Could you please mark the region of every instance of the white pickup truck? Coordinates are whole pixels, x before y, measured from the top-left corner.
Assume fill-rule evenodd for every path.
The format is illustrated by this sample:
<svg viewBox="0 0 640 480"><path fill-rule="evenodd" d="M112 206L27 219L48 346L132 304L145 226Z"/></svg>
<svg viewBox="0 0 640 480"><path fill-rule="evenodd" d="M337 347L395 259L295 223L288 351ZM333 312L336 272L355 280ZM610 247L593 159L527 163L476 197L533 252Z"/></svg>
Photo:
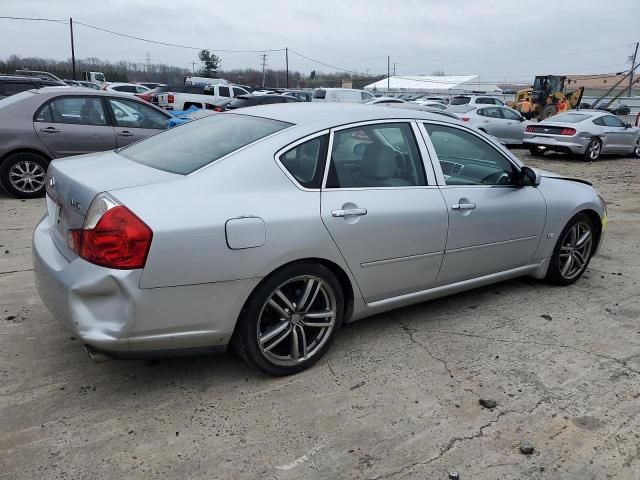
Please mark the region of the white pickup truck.
<svg viewBox="0 0 640 480"><path fill-rule="evenodd" d="M166 85L159 88L157 95L158 106L165 109L178 111L187 109L193 106L206 109L212 109L216 103L228 98L249 94L246 90L238 86L226 85L209 85L204 87L195 85Z"/></svg>

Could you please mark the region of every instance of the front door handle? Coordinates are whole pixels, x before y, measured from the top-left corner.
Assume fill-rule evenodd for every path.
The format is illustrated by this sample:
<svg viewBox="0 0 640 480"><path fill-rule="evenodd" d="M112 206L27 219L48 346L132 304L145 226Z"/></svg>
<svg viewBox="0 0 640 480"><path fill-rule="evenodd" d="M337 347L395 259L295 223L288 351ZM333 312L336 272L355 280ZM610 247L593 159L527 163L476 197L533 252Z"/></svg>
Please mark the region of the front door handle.
<svg viewBox="0 0 640 480"><path fill-rule="evenodd" d="M45 128L39 130L42 132L47 133L59 133L60 131L60 130L53 127L49 127Z"/></svg>
<svg viewBox="0 0 640 480"><path fill-rule="evenodd" d="M351 209L344 209L334 210L330 213L334 217L341 217L358 216L362 216L367 215L367 208L353 208Z"/></svg>
<svg viewBox="0 0 640 480"><path fill-rule="evenodd" d="M474 203L461 203L457 204L452 204L451 206L452 210L472 210L476 208L476 204Z"/></svg>
<svg viewBox="0 0 640 480"><path fill-rule="evenodd" d="M121 131L117 132L117 135L125 137L130 137L134 135L134 134L128 131Z"/></svg>

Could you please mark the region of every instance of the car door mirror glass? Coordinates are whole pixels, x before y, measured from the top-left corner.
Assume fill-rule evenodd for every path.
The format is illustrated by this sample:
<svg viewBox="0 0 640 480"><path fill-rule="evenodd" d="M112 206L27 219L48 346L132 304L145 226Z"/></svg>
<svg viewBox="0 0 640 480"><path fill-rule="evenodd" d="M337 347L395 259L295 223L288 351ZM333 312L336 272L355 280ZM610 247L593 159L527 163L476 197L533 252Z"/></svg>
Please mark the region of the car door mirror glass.
<svg viewBox="0 0 640 480"><path fill-rule="evenodd" d="M520 170L522 177L522 186L533 186L537 187L541 181L541 175L536 171L529 167L525 166Z"/></svg>

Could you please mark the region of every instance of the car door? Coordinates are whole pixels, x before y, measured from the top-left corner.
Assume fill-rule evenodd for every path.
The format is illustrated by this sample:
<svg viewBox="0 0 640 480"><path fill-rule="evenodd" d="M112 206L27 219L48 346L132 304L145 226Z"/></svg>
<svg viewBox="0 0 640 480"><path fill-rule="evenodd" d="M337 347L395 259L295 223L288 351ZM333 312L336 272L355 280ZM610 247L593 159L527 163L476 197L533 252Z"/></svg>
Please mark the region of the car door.
<svg viewBox="0 0 640 480"><path fill-rule="evenodd" d="M425 171L423 159L427 153L423 144L416 142L416 125L408 121L380 121L335 129L331 134L331 145L325 183L321 193L321 217L354 276L367 303L432 287L435 283L445 247L447 230L447 212L441 193L435 184L435 177L430 166Z"/></svg>
<svg viewBox="0 0 640 480"><path fill-rule="evenodd" d="M506 107L496 107L499 111L504 122L504 128L505 136L503 137L506 142L510 144L519 144L523 143L523 137L524 131L528 123L524 119L519 113Z"/></svg>
<svg viewBox="0 0 640 480"><path fill-rule="evenodd" d="M155 134L167 128L169 116L139 101L119 98L108 98L107 102L115 127L115 131L117 146L121 147Z"/></svg>
<svg viewBox="0 0 640 480"><path fill-rule="evenodd" d="M109 117L105 112L104 106L100 97L82 96L60 96L43 104L34 116L34 128L38 137L55 158L115 149L117 145L114 130Z"/></svg>
<svg viewBox="0 0 640 480"><path fill-rule="evenodd" d="M489 134L494 136L502 140L506 140L508 138L509 128L508 130L507 120L503 118L499 108L494 106L487 106L479 110L478 113L482 118L479 128L483 129Z"/></svg>
<svg viewBox="0 0 640 480"><path fill-rule="evenodd" d="M626 125L618 117L611 115L607 115L601 118L604 124L606 140L606 148L602 150L616 152L626 152L633 149L635 136L633 130L626 127Z"/></svg>
<svg viewBox="0 0 640 480"><path fill-rule="evenodd" d="M434 166L449 215L449 227L445 254L436 285L445 285L511 269L530 265L540 240L546 217L546 202L538 189L532 186L521 186L519 168L487 140L462 127L425 122L422 127L437 159Z"/></svg>

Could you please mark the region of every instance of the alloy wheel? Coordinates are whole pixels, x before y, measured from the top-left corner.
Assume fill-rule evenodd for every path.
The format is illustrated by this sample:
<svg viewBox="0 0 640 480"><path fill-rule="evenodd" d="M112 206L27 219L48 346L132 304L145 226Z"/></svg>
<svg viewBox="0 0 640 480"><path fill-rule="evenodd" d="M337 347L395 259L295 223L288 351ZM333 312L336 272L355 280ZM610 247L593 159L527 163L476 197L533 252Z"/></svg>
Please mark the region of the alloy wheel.
<svg viewBox="0 0 640 480"><path fill-rule="evenodd" d="M27 160L16 162L9 170L9 180L12 186L17 190L26 194L32 194L40 190L44 185L46 173L45 169L39 164L35 162Z"/></svg>
<svg viewBox="0 0 640 480"><path fill-rule="evenodd" d="M560 272L563 277L568 280L572 280L582 273L591 253L593 237L591 226L584 222L578 222L568 231L563 240L559 256Z"/></svg>
<svg viewBox="0 0 640 480"><path fill-rule="evenodd" d="M290 279L274 290L268 298L261 310L257 325L257 340L261 352L267 360L274 364L284 366L292 366L307 360L317 354L330 337L336 323L336 299L332 288L320 277L305 275Z"/></svg>
<svg viewBox="0 0 640 480"><path fill-rule="evenodd" d="M593 141L589 146L589 158L592 160L597 160L600 154L601 148L601 143L597 141Z"/></svg>

